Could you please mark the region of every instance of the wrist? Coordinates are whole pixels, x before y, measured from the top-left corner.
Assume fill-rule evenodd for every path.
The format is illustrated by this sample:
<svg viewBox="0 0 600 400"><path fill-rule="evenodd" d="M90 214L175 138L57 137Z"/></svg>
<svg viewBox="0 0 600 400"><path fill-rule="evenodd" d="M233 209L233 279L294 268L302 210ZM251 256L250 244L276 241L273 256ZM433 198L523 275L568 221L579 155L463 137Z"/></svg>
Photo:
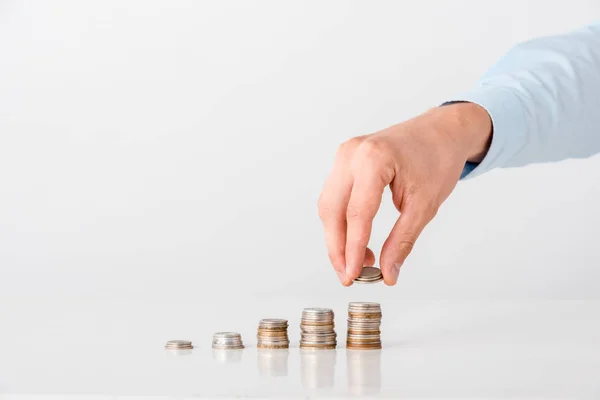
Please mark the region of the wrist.
<svg viewBox="0 0 600 400"><path fill-rule="evenodd" d="M492 122L490 117L486 110L477 104L468 102L461 102L446 105L442 107L438 107L433 110L436 114L438 113L447 131L457 140L464 152L467 161L477 163L482 161L489 149L492 137Z"/></svg>

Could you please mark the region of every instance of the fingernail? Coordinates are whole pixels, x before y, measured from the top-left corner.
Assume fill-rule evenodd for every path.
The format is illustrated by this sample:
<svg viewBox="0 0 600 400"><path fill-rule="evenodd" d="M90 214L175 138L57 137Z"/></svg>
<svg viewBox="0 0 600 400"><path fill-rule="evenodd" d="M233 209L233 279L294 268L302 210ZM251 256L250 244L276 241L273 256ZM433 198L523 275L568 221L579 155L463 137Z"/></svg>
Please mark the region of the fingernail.
<svg viewBox="0 0 600 400"><path fill-rule="evenodd" d="M341 283L344 283L345 279L345 275L344 273L340 271L336 271L336 273Z"/></svg>

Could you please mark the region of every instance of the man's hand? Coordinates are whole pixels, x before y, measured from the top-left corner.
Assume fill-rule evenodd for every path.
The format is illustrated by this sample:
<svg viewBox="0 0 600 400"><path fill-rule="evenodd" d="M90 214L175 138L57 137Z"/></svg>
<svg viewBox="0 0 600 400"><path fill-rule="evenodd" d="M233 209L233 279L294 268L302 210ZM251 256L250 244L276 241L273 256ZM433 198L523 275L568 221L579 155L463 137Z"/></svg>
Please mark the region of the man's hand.
<svg viewBox="0 0 600 400"><path fill-rule="evenodd" d="M375 255L367 247L370 237L373 219L378 211L385 187L389 185L392 192L394 205L400 211L400 216L383 246L380 258L380 264L385 283L392 286L397 282L399 270L426 224L430 222L443 202L453 190L467 161L480 162L487 150L491 137L491 121L486 111L476 104L461 103L436 108L408 121L373 134L353 138L341 145L337 153L333 169L325 184L319 200L319 214L325 229L325 236L330 260L342 283L348 287L360 273L363 266L375 264Z"/></svg>

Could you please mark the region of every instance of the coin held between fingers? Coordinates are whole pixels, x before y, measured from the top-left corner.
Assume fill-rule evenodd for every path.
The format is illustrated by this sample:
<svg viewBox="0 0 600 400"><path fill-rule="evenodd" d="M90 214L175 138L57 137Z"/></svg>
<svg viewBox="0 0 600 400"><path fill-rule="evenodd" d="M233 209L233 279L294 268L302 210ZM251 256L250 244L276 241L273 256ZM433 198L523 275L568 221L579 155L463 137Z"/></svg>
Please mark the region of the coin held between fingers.
<svg viewBox="0 0 600 400"><path fill-rule="evenodd" d="M360 283L375 283L379 282L383 280L383 276L380 269L369 266L365 266L362 270L360 275L353 282Z"/></svg>

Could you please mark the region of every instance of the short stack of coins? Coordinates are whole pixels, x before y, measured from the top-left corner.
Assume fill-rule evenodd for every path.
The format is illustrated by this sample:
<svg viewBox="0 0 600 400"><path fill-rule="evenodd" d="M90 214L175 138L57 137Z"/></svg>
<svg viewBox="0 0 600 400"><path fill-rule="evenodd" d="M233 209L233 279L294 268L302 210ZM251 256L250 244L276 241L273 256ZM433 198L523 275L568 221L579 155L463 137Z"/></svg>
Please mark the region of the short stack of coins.
<svg viewBox="0 0 600 400"><path fill-rule="evenodd" d="M213 335L212 348L220 350L228 350L243 349L244 347L240 333L234 332L218 332Z"/></svg>
<svg viewBox="0 0 600 400"><path fill-rule="evenodd" d="M380 333L380 329L382 314L380 303L364 302L350 302L348 309L347 349L382 349Z"/></svg>
<svg viewBox="0 0 600 400"><path fill-rule="evenodd" d="M193 349L192 343L191 341L183 340L171 340L166 343L165 348L165 349L170 350L189 350Z"/></svg>
<svg viewBox="0 0 600 400"><path fill-rule="evenodd" d="M302 313L301 328L301 333L300 348L305 349L335 349L337 344L336 338L337 336L334 329L334 314L333 310L325 308L305 308Z"/></svg>
<svg viewBox="0 0 600 400"><path fill-rule="evenodd" d="M257 335L257 348L268 349L285 349L289 348L288 325L288 321L284 319L262 319L259 323Z"/></svg>

